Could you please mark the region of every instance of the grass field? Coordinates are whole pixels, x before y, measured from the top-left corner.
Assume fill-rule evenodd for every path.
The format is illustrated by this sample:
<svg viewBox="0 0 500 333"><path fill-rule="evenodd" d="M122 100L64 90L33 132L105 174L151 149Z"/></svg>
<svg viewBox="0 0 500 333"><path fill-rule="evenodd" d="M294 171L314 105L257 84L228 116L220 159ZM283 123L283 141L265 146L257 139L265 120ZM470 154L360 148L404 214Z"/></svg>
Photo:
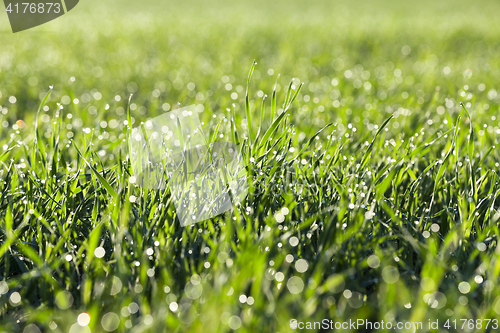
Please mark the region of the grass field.
<svg viewBox="0 0 500 333"><path fill-rule="evenodd" d="M291 332L290 320L301 322L357 320L422 323L422 329L380 330L402 332L494 332L500 318L499 178L500 98L500 4L494 1L421 2L413 4L392 1L312 2L212 2L98 1L87 0L62 18L28 31L12 34L5 13L0 18L0 332ZM249 195L234 210L204 222L183 228L178 221L169 190L145 190L134 182L128 148L130 128L170 110L196 104L206 137L214 144L222 135L236 142L247 168ZM427 326L438 319L438 329ZM370 330L347 328L346 332Z"/></svg>

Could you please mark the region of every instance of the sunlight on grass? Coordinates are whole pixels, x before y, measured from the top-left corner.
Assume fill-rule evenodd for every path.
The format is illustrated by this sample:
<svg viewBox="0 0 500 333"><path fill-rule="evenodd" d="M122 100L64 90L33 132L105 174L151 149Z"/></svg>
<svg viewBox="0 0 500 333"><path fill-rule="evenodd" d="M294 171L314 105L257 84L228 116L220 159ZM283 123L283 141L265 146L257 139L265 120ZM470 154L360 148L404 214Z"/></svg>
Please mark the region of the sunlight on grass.
<svg viewBox="0 0 500 333"><path fill-rule="evenodd" d="M280 2L257 8L246 1L238 12L236 4L173 4L169 10L184 13L165 17L167 6L113 9L113 4L82 3L71 12L88 21L70 20L70 14L41 27L40 33L3 34L0 58L0 332L206 332L289 332L293 322L357 319L392 322L423 322L467 319L482 320L499 318L500 306L498 236L500 186L497 174L500 161L498 139L500 134L498 80L500 45L493 1L479 7L463 2L446 14L438 3L419 13L390 1L362 6L315 1L308 7L297 3L281 10ZM239 157L234 177L247 196L223 214L186 227L180 220L174 183L167 183L167 160L154 160L165 168L149 187L135 170L133 151L140 152L150 134L146 129L167 127L175 138L176 124L163 124L161 116L191 105L199 118L200 142L209 153L226 153L218 144L232 141L231 152ZM206 194L212 203L222 194L234 199L230 177ZM189 20L196 8L202 11L200 20ZM233 167L225 160L215 172Z"/></svg>

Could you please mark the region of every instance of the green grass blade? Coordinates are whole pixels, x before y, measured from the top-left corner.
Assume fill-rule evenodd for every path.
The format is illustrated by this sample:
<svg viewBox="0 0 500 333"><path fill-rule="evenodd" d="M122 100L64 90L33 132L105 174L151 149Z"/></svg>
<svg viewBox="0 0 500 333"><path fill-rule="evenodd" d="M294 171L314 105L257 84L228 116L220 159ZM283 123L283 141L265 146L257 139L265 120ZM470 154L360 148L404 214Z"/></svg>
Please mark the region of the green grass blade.
<svg viewBox="0 0 500 333"><path fill-rule="evenodd" d="M93 175L97 177L97 178L101 184L114 199L116 200L118 196L117 193L112 187L109 183L92 165L83 155L74 141L73 140L73 145L77 151L79 155L84 161L91 170Z"/></svg>
<svg viewBox="0 0 500 333"><path fill-rule="evenodd" d="M248 77L246 90L245 103L245 107L247 122L249 138L249 144L251 147L252 141L252 120L250 107L249 100L249 88L252 75L257 64L257 63L254 59L254 61L249 72Z"/></svg>
<svg viewBox="0 0 500 333"><path fill-rule="evenodd" d="M370 157L373 150L374 143L377 138L389 122L394 116L395 115L391 115L388 119L386 119L382 125L381 125L376 134L369 145L363 156L360 164L358 168L358 172L363 169L364 169Z"/></svg>

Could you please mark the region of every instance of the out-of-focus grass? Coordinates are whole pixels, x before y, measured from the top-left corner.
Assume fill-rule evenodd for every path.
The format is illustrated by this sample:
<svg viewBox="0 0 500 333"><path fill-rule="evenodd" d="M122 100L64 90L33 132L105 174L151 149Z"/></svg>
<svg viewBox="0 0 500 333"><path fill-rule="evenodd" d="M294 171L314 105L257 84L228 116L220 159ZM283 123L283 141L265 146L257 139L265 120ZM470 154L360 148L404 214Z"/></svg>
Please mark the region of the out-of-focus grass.
<svg viewBox="0 0 500 333"><path fill-rule="evenodd" d="M413 321L496 318L500 313L498 243L498 137L500 133L498 84L500 51L496 3L430 3L421 7L393 2L325 3L188 2L167 4L87 1L67 15L38 29L11 35L6 28L0 37L0 221L0 300L3 331L36 332L35 327L53 332L150 331L290 331L289 320L354 319ZM197 104L209 138L220 120L235 121L240 147L248 163L250 193L243 205L220 217L186 228L179 225L168 191L146 191L133 184L126 143L128 98L132 93L131 120L134 125L180 105ZM245 106L247 75L254 58L258 62L248 88L252 129L249 143ZM297 97L283 115L289 82ZM276 82L276 109L273 113L273 89ZM260 107L266 93L263 121ZM44 104L50 85L54 87Z"/></svg>

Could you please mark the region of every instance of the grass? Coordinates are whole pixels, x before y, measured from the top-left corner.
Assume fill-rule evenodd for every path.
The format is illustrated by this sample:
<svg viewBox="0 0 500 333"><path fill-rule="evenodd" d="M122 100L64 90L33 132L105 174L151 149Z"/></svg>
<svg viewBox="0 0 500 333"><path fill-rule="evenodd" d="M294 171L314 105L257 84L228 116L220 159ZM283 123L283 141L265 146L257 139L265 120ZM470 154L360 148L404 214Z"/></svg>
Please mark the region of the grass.
<svg viewBox="0 0 500 333"><path fill-rule="evenodd" d="M341 4L334 6L318 1L306 9L297 4L256 8L247 3L236 5L197 5L204 17L187 4L172 5L180 14L166 21L162 10L120 9L113 15L111 5L81 4L80 21L64 17L46 26L42 32L1 36L0 84L0 332L121 332L188 331L289 332L292 317L300 321L353 320L422 322L425 332L429 321L439 320L441 333L447 320L457 320L458 331L493 331L493 325L470 328L459 319L495 319L500 315L499 206L500 187L497 172L500 161L497 81L500 50L494 13L499 9L493 1L475 9L463 1L442 14L440 4L430 5L422 15L410 7L388 10L389 2L380 2L381 8ZM218 217L185 228L179 224L169 190L145 190L133 182L128 140L129 129L168 110L196 103L206 138L212 143L229 138L238 145L247 167L249 194L240 206ZM330 10L340 14L333 22Z"/></svg>

